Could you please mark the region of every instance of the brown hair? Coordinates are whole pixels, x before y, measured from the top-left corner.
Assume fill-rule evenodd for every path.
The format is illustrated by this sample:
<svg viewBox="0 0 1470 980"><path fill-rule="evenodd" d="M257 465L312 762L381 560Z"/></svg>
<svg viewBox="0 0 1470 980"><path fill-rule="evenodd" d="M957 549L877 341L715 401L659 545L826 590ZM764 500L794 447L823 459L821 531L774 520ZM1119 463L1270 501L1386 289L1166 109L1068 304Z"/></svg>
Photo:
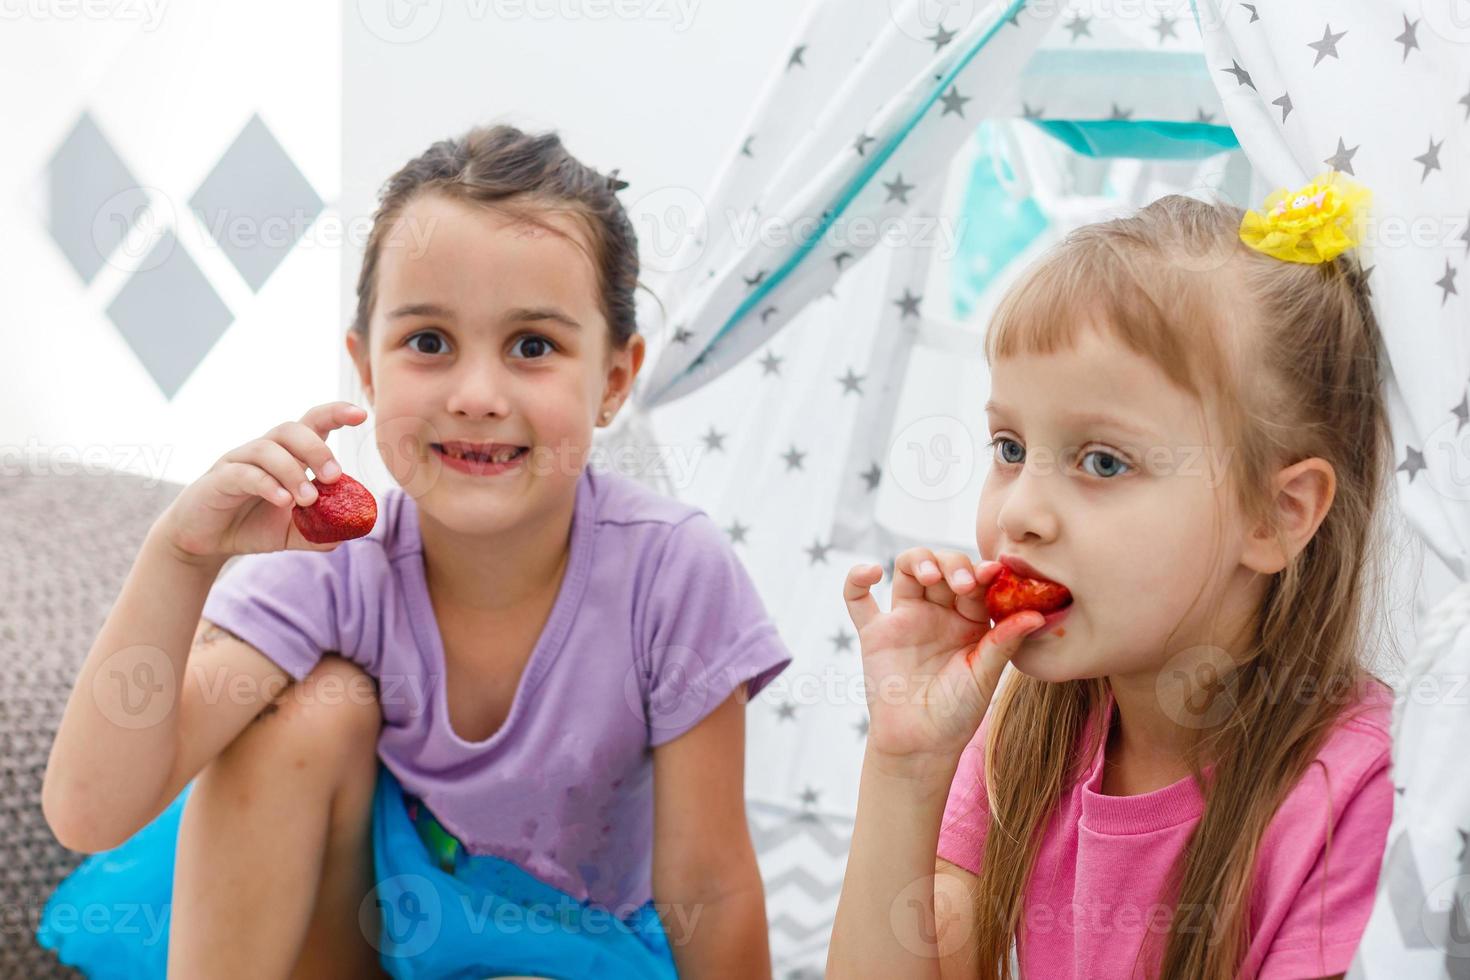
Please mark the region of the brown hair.
<svg viewBox="0 0 1470 980"><path fill-rule="evenodd" d="M1076 228L1029 269L1002 299L986 335L986 360L1069 349L1088 324L1157 364L1169 379L1201 400L1214 395L1231 458L1226 479L1243 514L1274 529L1271 479L1278 468L1309 457L1323 457L1335 470L1335 497L1312 539L1269 582L1229 683L1230 709L1218 725L1201 730L1186 760L1207 804L1157 900L1172 912L1166 930L1152 924L1139 952L1162 940L1157 977L1226 980L1236 976L1246 952L1254 867L1261 836L1284 797L1306 772L1331 730L1373 678L1363 652L1370 633L1383 628L1379 613L1386 569L1380 503L1390 486L1392 446L1381 385L1379 336L1361 269L1351 252L1323 264L1293 264L1255 252L1239 241L1240 208L1171 194L1127 217ZM990 821L978 884L979 975L1011 979L1009 952L1023 913L1023 895L1049 816L1101 747L1108 725L1089 724L1107 701L1106 677L1049 684L1011 670L998 696L985 747L985 778ZM1323 694L1302 698L1303 684ZM1220 758L1231 763L1203 771Z"/></svg>
<svg viewBox="0 0 1470 980"><path fill-rule="evenodd" d="M476 126L457 138L438 141L391 176L381 190L357 285L358 306L351 330L366 339L376 299L376 270L384 239L407 204L421 193L436 192L464 202L488 207L561 235L561 231L544 220L545 213L567 213L582 226L591 247L589 257L597 274L601 310L608 325L612 349L624 349L637 330L634 293L638 285L639 264L636 233L615 193L619 182L582 164L565 149L557 133L528 134L510 125ZM587 252L587 245L574 239L575 244Z"/></svg>

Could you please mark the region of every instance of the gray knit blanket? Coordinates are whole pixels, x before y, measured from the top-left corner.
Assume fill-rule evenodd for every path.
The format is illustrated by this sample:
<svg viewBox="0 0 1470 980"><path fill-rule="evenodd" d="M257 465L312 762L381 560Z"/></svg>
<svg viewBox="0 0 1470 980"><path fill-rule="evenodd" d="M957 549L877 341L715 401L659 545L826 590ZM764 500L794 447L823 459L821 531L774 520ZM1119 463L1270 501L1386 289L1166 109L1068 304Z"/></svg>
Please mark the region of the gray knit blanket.
<svg viewBox="0 0 1470 980"><path fill-rule="evenodd" d="M51 833L40 810L41 785L49 750L75 677L123 583L148 529L182 487L128 474L84 472L85 467L29 461L0 470L0 679L0 977L44 978L78 976L35 942L35 930L50 892L85 856L62 847Z"/></svg>

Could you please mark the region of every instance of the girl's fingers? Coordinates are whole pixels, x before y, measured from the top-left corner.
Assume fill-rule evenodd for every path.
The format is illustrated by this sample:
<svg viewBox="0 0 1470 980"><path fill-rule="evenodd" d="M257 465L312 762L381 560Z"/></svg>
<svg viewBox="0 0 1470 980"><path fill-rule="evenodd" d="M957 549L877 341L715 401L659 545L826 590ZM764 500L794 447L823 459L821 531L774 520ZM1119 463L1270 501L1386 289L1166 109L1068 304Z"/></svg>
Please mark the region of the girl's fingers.
<svg viewBox="0 0 1470 980"><path fill-rule="evenodd" d="M282 445L269 438L261 438L248 443L230 455L230 459L259 466L292 492L297 504L304 507L309 506L317 500L317 490L308 482L304 464Z"/></svg>
<svg viewBox="0 0 1470 980"><path fill-rule="evenodd" d="M257 466L243 462L232 461L224 464L221 471L225 491L233 496L258 496L277 507L290 506L292 502L292 494L285 488L270 474Z"/></svg>
<svg viewBox="0 0 1470 980"><path fill-rule="evenodd" d="M988 624L990 619L985 600L986 587L978 587L963 595L958 596L955 603L955 609L963 617L974 622L982 624Z"/></svg>
<svg viewBox="0 0 1470 980"><path fill-rule="evenodd" d="M961 551L941 551L936 554L945 582L952 593L956 595L962 595L974 589L976 582L974 572L970 558Z"/></svg>
<svg viewBox="0 0 1470 980"><path fill-rule="evenodd" d="M337 401L314 406L303 415L300 422L313 430L323 439L333 430L344 426L361 424L367 417L366 410L351 402Z"/></svg>
<svg viewBox="0 0 1470 980"><path fill-rule="evenodd" d="M987 561L982 559L972 567L978 584L983 589L989 587L993 582L1003 567L998 561Z"/></svg>
<svg viewBox="0 0 1470 980"><path fill-rule="evenodd" d="M921 598L946 608L954 608L957 596L974 588L975 580L968 557L961 552L950 550L935 551L925 548L911 549L915 563L915 579L922 587Z"/></svg>
<svg viewBox="0 0 1470 980"><path fill-rule="evenodd" d="M926 600L928 588L943 581L943 574L932 551L924 547L914 547L901 552L895 559L893 590L893 600L895 604L902 600Z"/></svg>
<svg viewBox="0 0 1470 980"><path fill-rule="evenodd" d="M974 580L974 586L957 596L955 604L956 611L966 618L978 623L989 623L989 615L985 601L985 595L1001 566L997 563L981 561L979 564L971 563L969 570Z"/></svg>
<svg viewBox="0 0 1470 980"><path fill-rule="evenodd" d="M880 614L880 610L870 591L871 587L882 578L882 567L875 565L858 565L850 569L845 580L843 592L850 618L856 628L860 631L874 618Z"/></svg>
<svg viewBox="0 0 1470 980"><path fill-rule="evenodd" d="M1045 624L1045 618L1041 613L1029 610L1010 615L990 629L966 656L966 662L982 692L987 699L994 693L1005 665L1015 654L1027 636Z"/></svg>
<svg viewBox="0 0 1470 980"><path fill-rule="evenodd" d="M316 477L327 483L334 482L343 472L335 460L331 450L322 437L306 424L299 422L285 422L273 429L268 436L281 444L298 460L309 466Z"/></svg>

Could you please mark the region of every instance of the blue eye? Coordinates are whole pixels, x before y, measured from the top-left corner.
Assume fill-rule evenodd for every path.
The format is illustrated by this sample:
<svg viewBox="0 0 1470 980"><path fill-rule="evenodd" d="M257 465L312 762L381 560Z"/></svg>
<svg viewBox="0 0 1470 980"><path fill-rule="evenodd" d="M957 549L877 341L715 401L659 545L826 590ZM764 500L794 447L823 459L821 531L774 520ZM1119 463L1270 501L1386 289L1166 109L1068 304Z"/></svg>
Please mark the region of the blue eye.
<svg viewBox="0 0 1470 980"><path fill-rule="evenodd" d="M1102 451L1093 451L1084 455L1084 460L1090 457L1098 457L1112 461L1115 466L1126 470L1131 469L1121 458L1114 454ZM1094 473L1104 479L1111 479L1121 474L1117 472Z"/></svg>
<svg viewBox="0 0 1470 980"><path fill-rule="evenodd" d="M526 334L517 338L516 343L528 340L541 343L551 350L556 350L556 344L541 334ZM542 359L538 357L531 357L530 359Z"/></svg>
<svg viewBox="0 0 1470 980"><path fill-rule="evenodd" d="M987 444L987 448L994 448L1001 444L1007 444L1019 446L1015 441L1004 437L996 437ZM1019 459L1010 459L1002 458L1002 462L1010 464L1016 464L1023 461ZM1002 450L1002 457L1004 457L1004 453Z"/></svg>
<svg viewBox="0 0 1470 980"><path fill-rule="evenodd" d="M1096 450L1083 455L1083 461L1094 456L1110 461L1112 465L1102 467L1102 472L1089 471L1091 475L1107 480L1115 478L1132 468L1117 454ZM1024 449L1020 449L1019 443L1007 437L996 437L987 444L987 448L1002 447L1000 463L1008 465L1016 465L1024 462ZM1006 458L1003 448L1004 444L1017 446L1023 457L1016 459Z"/></svg>

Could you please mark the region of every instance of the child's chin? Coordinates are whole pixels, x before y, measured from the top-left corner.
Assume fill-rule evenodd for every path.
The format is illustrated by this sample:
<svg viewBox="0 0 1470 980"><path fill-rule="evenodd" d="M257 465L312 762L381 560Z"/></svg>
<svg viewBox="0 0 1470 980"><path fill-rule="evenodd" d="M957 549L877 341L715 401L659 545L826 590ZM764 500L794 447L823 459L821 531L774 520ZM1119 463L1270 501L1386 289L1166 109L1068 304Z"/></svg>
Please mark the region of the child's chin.
<svg viewBox="0 0 1470 980"><path fill-rule="evenodd" d="M1075 653L1068 653L1067 645L1057 642L1058 637L1050 636L1036 640L1024 642L1009 662L1020 672L1035 679L1051 683L1080 679L1091 675L1079 669Z"/></svg>
<svg viewBox="0 0 1470 980"><path fill-rule="evenodd" d="M523 516L519 507L507 504L504 500L473 499L480 494L470 495L445 490L420 501L418 506L443 526L463 535L476 536L500 533L515 525Z"/></svg>

